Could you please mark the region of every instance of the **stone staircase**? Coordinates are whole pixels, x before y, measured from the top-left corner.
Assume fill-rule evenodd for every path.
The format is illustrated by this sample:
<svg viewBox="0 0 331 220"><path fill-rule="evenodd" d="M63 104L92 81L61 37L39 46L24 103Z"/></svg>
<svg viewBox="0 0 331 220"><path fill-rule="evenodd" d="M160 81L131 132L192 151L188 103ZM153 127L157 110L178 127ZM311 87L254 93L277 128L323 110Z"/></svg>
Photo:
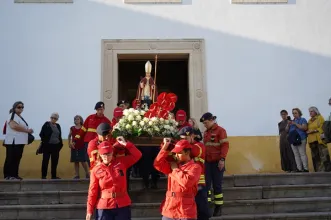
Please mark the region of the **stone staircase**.
<svg viewBox="0 0 331 220"><path fill-rule="evenodd" d="M331 173L297 173L293 174L274 174L240 175L226 176L224 182L224 197L225 201L223 209L223 216L212 219L235 220L268 219L306 220L325 219L331 219ZM13 220L22 219L26 220L71 219L76 220L85 218L88 181L84 180L28 180L18 181L0 181L0 220ZM133 220L160 220L159 206L165 195L166 179L161 179L159 184L160 190L155 190L145 191L141 190L141 179L132 179L130 195L133 202L132 209Z"/></svg>

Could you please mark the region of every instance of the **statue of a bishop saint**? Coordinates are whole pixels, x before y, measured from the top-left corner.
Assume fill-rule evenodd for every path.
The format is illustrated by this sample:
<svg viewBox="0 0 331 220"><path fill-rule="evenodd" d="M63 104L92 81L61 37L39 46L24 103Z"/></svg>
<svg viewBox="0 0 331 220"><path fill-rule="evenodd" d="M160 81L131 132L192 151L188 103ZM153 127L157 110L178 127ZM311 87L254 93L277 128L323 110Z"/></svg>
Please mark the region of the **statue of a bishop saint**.
<svg viewBox="0 0 331 220"><path fill-rule="evenodd" d="M152 64L151 65L150 61L147 61L145 65L145 77L141 79L139 83L136 98L137 104L140 108L143 105L147 105L148 107L149 108L152 103L156 102L156 97L158 96L157 89L157 88L154 81L152 77L151 78Z"/></svg>

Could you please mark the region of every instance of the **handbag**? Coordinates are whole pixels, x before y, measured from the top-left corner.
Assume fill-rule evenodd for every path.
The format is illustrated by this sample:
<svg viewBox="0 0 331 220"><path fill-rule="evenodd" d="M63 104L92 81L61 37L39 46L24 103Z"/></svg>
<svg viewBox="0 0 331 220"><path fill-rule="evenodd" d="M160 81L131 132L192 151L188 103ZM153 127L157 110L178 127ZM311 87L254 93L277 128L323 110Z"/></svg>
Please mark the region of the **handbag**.
<svg viewBox="0 0 331 220"><path fill-rule="evenodd" d="M32 143L35 139L35 138L32 134L28 133L28 145Z"/></svg>
<svg viewBox="0 0 331 220"><path fill-rule="evenodd" d="M36 151L36 155L41 154L43 154L43 142L40 142L39 146Z"/></svg>
<svg viewBox="0 0 331 220"><path fill-rule="evenodd" d="M288 142L294 146L298 146L302 144L301 137L297 131L298 130L294 130L290 132L288 136Z"/></svg>
<svg viewBox="0 0 331 220"><path fill-rule="evenodd" d="M28 133L28 145L30 145L35 139L35 138L32 134ZM23 121L26 125L28 128L28 125L26 121L25 121L23 117L19 116Z"/></svg>

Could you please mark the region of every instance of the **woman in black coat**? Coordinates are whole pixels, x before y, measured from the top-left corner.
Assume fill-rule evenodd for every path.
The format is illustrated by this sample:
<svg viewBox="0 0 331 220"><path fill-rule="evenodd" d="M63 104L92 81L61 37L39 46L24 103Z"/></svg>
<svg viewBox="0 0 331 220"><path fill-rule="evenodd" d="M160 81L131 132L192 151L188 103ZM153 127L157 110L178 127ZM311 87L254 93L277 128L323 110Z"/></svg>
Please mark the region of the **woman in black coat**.
<svg viewBox="0 0 331 220"><path fill-rule="evenodd" d="M50 118L50 121L45 122L45 123L42 127L40 134L40 136L42 143L41 147L43 155L42 164L42 179L46 179L47 175L49 161L51 158L51 178L54 179L60 179L57 175L57 169L59 158L59 153L63 146L62 136L60 124L56 123L58 121L59 117L58 113L53 113Z"/></svg>

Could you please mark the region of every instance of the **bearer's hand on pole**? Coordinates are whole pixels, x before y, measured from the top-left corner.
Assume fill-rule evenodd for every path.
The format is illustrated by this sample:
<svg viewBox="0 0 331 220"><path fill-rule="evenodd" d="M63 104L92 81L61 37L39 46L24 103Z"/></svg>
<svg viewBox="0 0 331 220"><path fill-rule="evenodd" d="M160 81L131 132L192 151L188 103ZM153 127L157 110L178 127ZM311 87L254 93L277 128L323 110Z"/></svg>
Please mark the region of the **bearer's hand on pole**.
<svg viewBox="0 0 331 220"><path fill-rule="evenodd" d="M167 150L171 141L171 139L169 138L165 138L163 139L163 143L162 150L168 151Z"/></svg>
<svg viewBox="0 0 331 220"><path fill-rule="evenodd" d="M125 141L124 137L120 136L116 138L117 142L124 146L128 145L127 144L126 139Z"/></svg>
<svg viewBox="0 0 331 220"><path fill-rule="evenodd" d="M218 164L218 167L221 172L223 170L225 165L225 161L221 160L220 160Z"/></svg>

